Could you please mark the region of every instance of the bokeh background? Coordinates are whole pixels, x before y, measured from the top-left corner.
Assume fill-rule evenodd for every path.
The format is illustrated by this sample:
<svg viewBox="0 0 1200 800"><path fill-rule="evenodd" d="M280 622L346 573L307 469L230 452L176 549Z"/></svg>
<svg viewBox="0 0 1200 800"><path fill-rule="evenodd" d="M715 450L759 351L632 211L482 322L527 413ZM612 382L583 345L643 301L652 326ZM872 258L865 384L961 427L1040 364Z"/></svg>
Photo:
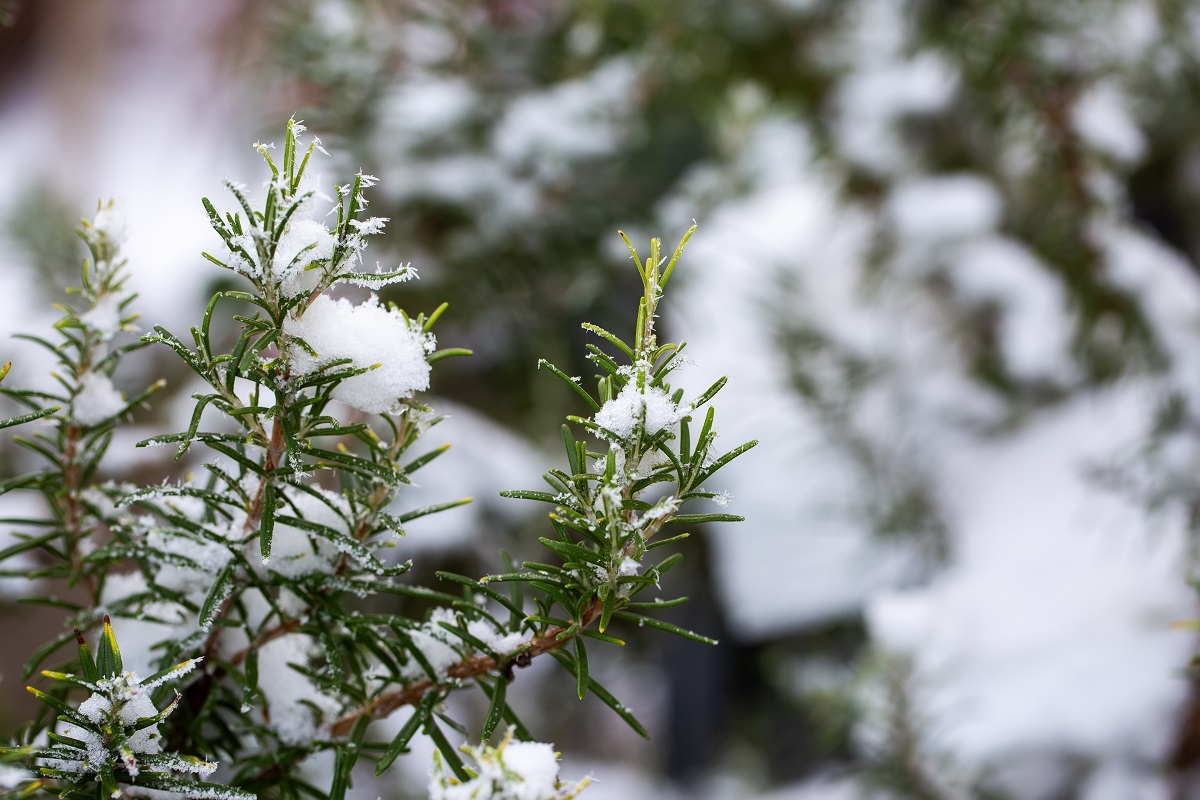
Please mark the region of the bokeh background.
<svg viewBox="0 0 1200 800"><path fill-rule="evenodd" d="M372 257L416 265L422 278L390 296L413 311L451 302L438 339L476 352L435 370L432 404L452 417L430 437L454 446L410 495L413 507L470 494L477 502L414 527L403 548L425 581L443 567L477 575L498 569L497 549L532 557L542 517L496 492L537 486L539 472L558 463L557 429L563 415L583 411L536 359L584 376L582 320L627 331L639 284L616 231L673 241L698 222L661 323L690 346L685 382L732 376L718 403L722 443L764 442L730 469L724 483L745 523L700 532L671 587L694 598L675 620L721 639L719 648L632 634L627 650L593 667L654 733L646 745L596 701L575 702L569 677L537 664L517 681L526 722L563 751L564 776L598 775L586 798L1020 798L1123 800L1200 797L1200 689L1189 673L1197 608L1193 579L1200 494L1200 5L1182 0L210 0L0 0L0 356L24 386L48 380L44 356L11 333L46 328L83 255L71 229L102 198L116 197L130 221L128 261L144 322L183 331L229 278L198 255L217 246L198 199L224 201L222 178L256 184L262 174L251 142L279 140L287 117L303 119L333 155L317 165L331 183L358 168L380 177L371 212L392 218ZM187 413L187 387L169 353L143 350L118 377L130 389L165 374L171 384L115 443L105 465L111 477L157 480L176 467L131 446ZM1 582L0 733L11 731L26 712L18 666L61 622L54 614L14 602L22 583ZM428 753L416 752L381 783L362 783L355 797L422 797ZM3 446L0 472L25 468L24 454ZM7 495L0 517L37 512Z"/></svg>

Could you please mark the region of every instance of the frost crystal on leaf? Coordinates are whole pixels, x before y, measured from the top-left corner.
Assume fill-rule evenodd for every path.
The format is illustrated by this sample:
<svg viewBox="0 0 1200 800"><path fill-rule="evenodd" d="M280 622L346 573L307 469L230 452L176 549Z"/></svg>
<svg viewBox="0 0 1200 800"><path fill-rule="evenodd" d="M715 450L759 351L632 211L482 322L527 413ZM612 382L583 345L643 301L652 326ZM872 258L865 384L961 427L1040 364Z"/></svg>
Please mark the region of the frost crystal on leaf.
<svg viewBox="0 0 1200 800"><path fill-rule="evenodd" d="M626 556L619 565L618 574L623 577L638 575L641 566L639 562L631 557Z"/></svg>
<svg viewBox="0 0 1200 800"><path fill-rule="evenodd" d="M651 521L656 520L673 513L678 510L682 502L681 500L672 495L664 498L657 503L642 515L642 519L646 521Z"/></svg>

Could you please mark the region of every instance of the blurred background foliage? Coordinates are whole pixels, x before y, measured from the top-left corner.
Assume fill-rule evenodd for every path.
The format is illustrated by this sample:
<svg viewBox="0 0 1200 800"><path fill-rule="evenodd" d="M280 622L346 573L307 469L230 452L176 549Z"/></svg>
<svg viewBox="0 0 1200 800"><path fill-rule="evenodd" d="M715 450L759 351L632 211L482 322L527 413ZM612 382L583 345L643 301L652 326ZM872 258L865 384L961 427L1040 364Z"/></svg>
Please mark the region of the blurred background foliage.
<svg viewBox="0 0 1200 800"><path fill-rule="evenodd" d="M120 126L122 107L148 110L165 141L187 141L195 175L175 187L210 194L249 154L231 150L294 114L323 139L338 172L359 167L382 178L371 212L391 219L380 260L413 262L423 278L392 297L412 310L452 302L438 336L477 355L438 366L434 391L533 447L552 446L560 417L581 410L533 365L543 356L573 375L588 375L581 320L623 331L639 287L614 231L671 239L695 217L702 226L664 324L687 335L698 362L733 372L746 434L776 442L733 487L745 529L705 539L677 580L694 599L676 622L723 639L719 648L635 641L622 664L602 665L647 713L656 741L644 752L590 708L544 703L542 733L574 758L628 765L587 796L1017 798L1189 797L1200 748L1200 698L1181 674L1193 642L1167 622L1195 614L1187 584L1200 501L1195 475L1200 395L1199 235L1200 8L1181 0L579 0L306 0L188 4L8 0L0 5L0 139L28 162L3 193L3 269L47 287L68 279L78 258L68 221L107 190L102 180L147 160ZM493 564L496 539L519 556L539 522L484 503L456 534L418 560L421 579L442 568L473 573ZM152 318L190 319L214 273L159 293L146 287ZM157 245L159 285L201 265L177 238ZM567 696L549 673L529 680L548 697ZM161 165L141 185L164 191L172 175ZM117 477L157 467L113 464ZM470 458L511 462L481 446Z"/></svg>

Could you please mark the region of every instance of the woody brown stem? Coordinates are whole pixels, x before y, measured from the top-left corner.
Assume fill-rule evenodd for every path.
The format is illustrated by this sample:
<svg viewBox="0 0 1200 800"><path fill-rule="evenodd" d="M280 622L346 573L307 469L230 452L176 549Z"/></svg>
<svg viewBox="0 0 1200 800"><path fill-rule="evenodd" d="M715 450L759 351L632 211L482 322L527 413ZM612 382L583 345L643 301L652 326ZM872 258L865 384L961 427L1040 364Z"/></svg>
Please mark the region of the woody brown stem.
<svg viewBox="0 0 1200 800"><path fill-rule="evenodd" d="M334 736L346 736L358 719L365 715L374 720L385 718L399 708L419 703L427 693L439 685L428 677L379 696L369 703L335 720L329 728ZM447 680L452 681L462 681L477 677L500 669L504 664L489 656L478 655L453 665L447 670ZM521 653L532 658L559 648L571 641L576 634L562 636L570 629L556 626L531 639ZM581 630L590 626L600 615L603 605L599 598L593 597L585 609L577 628Z"/></svg>
<svg viewBox="0 0 1200 800"><path fill-rule="evenodd" d="M369 715L372 720L382 719L401 707L418 704L429 691L439 685L428 677L381 695L365 705L340 717L330 725L331 733L335 736L346 736L360 716ZM552 627L530 640L520 654L530 659L559 648L568 643L581 631L591 626L601 615L604 603L598 596L593 596L586 606L578 624L566 628L559 626ZM473 656L452 666L447 670L447 678L452 681L461 681L477 677L502 668L504 664L489 656ZM645 538L649 539L673 514L666 514ZM631 543L624 548L624 555L629 555ZM565 635L570 629L575 629L576 633Z"/></svg>
<svg viewBox="0 0 1200 800"><path fill-rule="evenodd" d="M65 440L60 464L62 472L64 488L62 506L64 525L68 541L67 551L71 554L72 564L75 574L82 578L94 602L96 601L96 588L93 576L83 571L82 554L79 546L83 536L79 503L80 481L79 467L76 461L81 431L76 423L68 422L65 433Z"/></svg>

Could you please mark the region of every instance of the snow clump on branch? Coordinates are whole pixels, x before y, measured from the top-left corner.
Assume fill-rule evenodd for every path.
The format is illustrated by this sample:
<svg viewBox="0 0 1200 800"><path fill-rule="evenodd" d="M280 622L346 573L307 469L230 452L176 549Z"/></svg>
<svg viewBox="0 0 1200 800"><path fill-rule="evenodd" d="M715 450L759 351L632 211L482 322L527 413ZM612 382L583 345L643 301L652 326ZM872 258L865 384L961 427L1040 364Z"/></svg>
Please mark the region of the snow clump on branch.
<svg viewBox="0 0 1200 800"><path fill-rule="evenodd" d="M299 346L289 348L293 375L307 374L333 361L349 359L351 368L370 368L368 372L345 379L332 392L333 398L367 413L398 413L404 399L429 387L430 367L425 357L435 346L435 336L422 330L397 310L383 307L374 296L359 305L322 295L316 298L300 318L289 317L284 324L284 332L290 337L303 339L316 353L316 358Z"/></svg>
<svg viewBox="0 0 1200 800"><path fill-rule="evenodd" d="M687 413L687 409L680 409L664 390L653 386L640 388L631 379L616 397L605 403L595 417L595 422L622 440L628 439L636 431L639 420L645 418L645 434L652 435L677 423Z"/></svg>

